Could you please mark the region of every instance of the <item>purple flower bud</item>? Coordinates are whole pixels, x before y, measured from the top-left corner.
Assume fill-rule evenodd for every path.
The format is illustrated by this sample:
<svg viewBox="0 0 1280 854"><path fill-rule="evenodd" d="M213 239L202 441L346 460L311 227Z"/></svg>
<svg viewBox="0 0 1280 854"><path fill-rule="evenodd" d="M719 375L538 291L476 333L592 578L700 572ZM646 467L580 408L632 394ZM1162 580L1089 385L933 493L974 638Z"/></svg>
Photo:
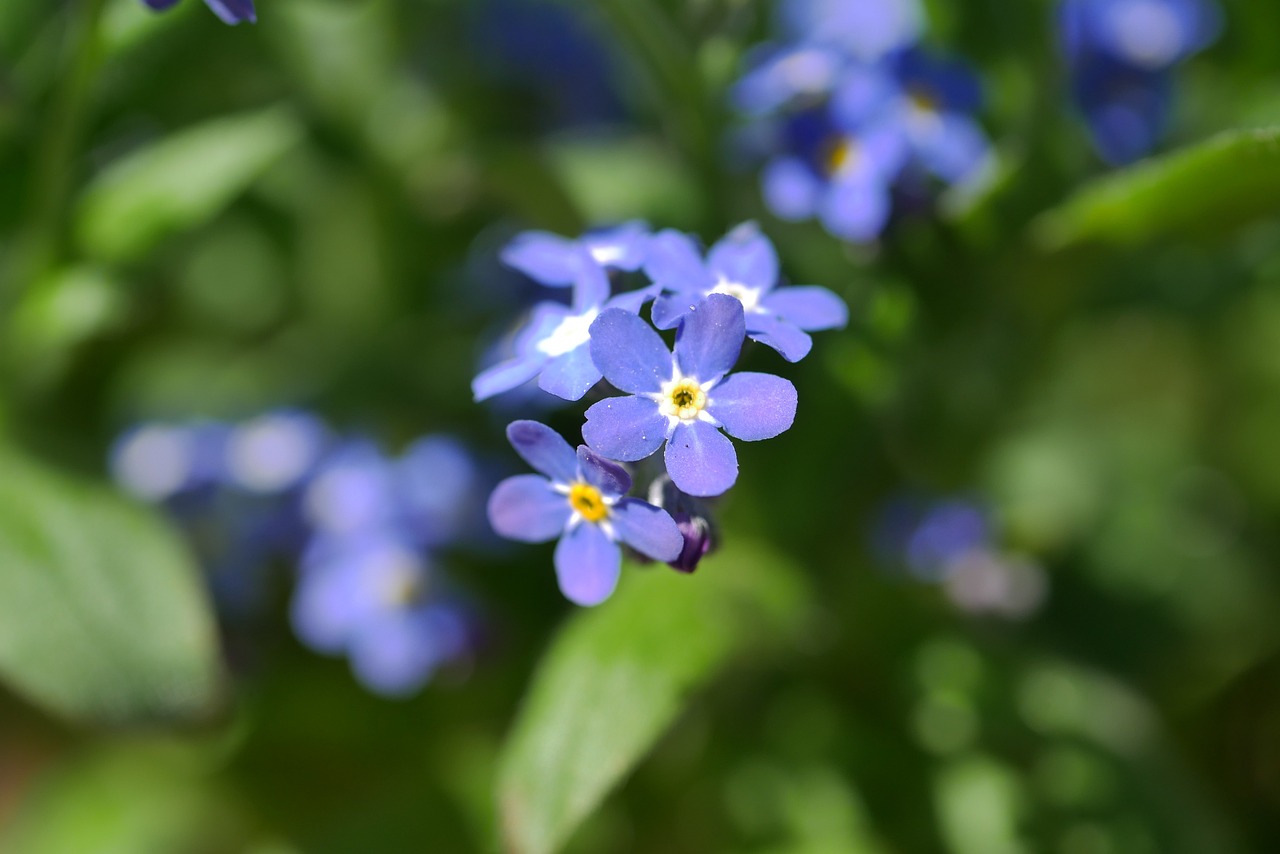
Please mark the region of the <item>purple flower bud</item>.
<svg viewBox="0 0 1280 854"><path fill-rule="evenodd" d="M679 572L688 573L695 571L702 558L713 551L717 544L718 534L707 503L679 491L668 475L662 475L651 483L649 494L650 502L666 510L674 519L683 539L683 546L679 555L667 564Z"/></svg>

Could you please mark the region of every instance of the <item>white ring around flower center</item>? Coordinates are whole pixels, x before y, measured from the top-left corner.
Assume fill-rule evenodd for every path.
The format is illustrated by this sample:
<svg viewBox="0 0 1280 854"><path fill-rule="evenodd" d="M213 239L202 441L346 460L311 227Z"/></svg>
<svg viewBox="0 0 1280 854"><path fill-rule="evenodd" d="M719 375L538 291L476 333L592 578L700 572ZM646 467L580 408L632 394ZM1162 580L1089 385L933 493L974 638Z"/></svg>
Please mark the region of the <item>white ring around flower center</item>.
<svg viewBox="0 0 1280 854"><path fill-rule="evenodd" d="M741 302L745 312L759 311L760 289L751 287L722 278L709 293L714 294L723 294L731 296L737 299Z"/></svg>
<svg viewBox="0 0 1280 854"><path fill-rule="evenodd" d="M577 348L590 340L589 328L599 313L598 307L579 315L571 315L564 318L555 329L537 344L536 349L550 357L560 356Z"/></svg>

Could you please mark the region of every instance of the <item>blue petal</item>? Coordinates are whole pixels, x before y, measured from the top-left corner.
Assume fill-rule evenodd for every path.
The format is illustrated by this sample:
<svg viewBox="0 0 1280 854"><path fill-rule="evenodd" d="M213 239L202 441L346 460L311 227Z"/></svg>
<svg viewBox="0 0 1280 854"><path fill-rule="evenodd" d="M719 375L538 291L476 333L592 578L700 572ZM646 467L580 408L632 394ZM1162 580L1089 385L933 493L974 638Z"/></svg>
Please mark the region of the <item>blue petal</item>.
<svg viewBox="0 0 1280 854"><path fill-rule="evenodd" d="M628 312L638 314L644 303L657 297L661 290L653 285L636 290L619 294L605 303L605 308L618 308Z"/></svg>
<svg viewBox="0 0 1280 854"><path fill-rule="evenodd" d="M644 263L651 231L646 222L633 220L612 228L596 230L585 234L581 240L596 262L605 267L631 272L638 270Z"/></svg>
<svg viewBox="0 0 1280 854"><path fill-rule="evenodd" d="M770 374L747 372L731 374L713 389L709 397L706 412L719 422L730 435L746 441L756 441L775 437L790 428L794 421L797 405L797 391L790 381Z"/></svg>
<svg viewBox="0 0 1280 854"><path fill-rule="evenodd" d="M354 573L344 571L344 567L334 564L324 564L307 568L297 586L290 604L290 616L294 631L307 646L320 652L337 653L345 648L352 632L361 619L360 598L357 594L359 582Z"/></svg>
<svg viewBox="0 0 1280 854"><path fill-rule="evenodd" d="M205 0L207 6L226 24L233 25L246 21L251 22L256 22L256 14L252 0Z"/></svg>
<svg viewBox="0 0 1280 854"><path fill-rule="evenodd" d="M498 363L483 371L472 380L472 388L474 399L478 402L519 387L537 375L546 362L545 356L521 356Z"/></svg>
<svg viewBox="0 0 1280 854"><path fill-rule="evenodd" d="M636 461L652 455L666 438L668 420L660 412L656 401L647 397L632 396L609 398L596 403L586 411L586 421L582 429L583 438L594 451L610 459L626 461Z"/></svg>
<svg viewBox="0 0 1280 854"><path fill-rule="evenodd" d="M428 681L441 661L440 652L428 625L416 618L415 614L390 613L382 620L364 627L353 640L350 651L351 665L361 683L378 694L396 697L414 693Z"/></svg>
<svg viewBox="0 0 1280 854"><path fill-rule="evenodd" d="M560 590L570 601L583 606L593 606L606 600L615 590L620 573L621 561L621 549L595 524L581 523L560 540L556 548L554 558Z"/></svg>
<svg viewBox="0 0 1280 854"><path fill-rule="evenodd" d="M611 288L607 273L590 255L585 249L579 249L578 267L574 279L573 302L573 312L578 314L600 307L609 297Z"/></svg>
<svg viewBox="0 0 1280 854"><path fill-rule="evenodd" d="M795 286L778 289L764 298L761 303L761 307L770 311L803 330L812 331L845 327L848 320L848 308L842 299L828 289L817 286Z"/></svg>
<svg viewBox="0 0 1280 854"><path fill-rule="evenodd" d="M601 379L601 374L591 358L589 346L584 344L566 353L551 359L543 369L539 379L539 388L565 400L575 401L581 399L591 387Z"/></svg>
<svg viewBox="0 0 1280 854"><path fill-rule="evenodd" d="M530 474L507 478L496 487L488 503L488 517L493 529L503 537L523 542L545 542L555 538L562 533L571 515L571 509L565 496L555 492L546 478Z"/></svg>
<svg viewBox="0 0 1280 854"><path fill-rule="evenodd" d="M942 180L951 183L957 183L972 175L987 157L990 147L985 134L979 125L968 117L953 113L939 115L937 122L929 132L916 135L914 140L917 155L926 168Z"/></svg>
<svg viewBox="0 0 1280 854"><path fill-rule="evenodd" d="M168 9L175 5L180 0L143 0L144 4L154 10L160 11Z"/></svg>
<svg viewBox="0 0 1280 854"><path fill-rule="evenodd" d="M714 281L706 269L696 243L689 236L675 230L667 229L656 234L650 239L644 269L646 274L655 284L667 290L686 292L702 292L714 286Z"/></svg>
<svg viewBox="0 0 1280 854"><path fill-rule="evenodd" d="M566 238L543 231L529 231L518 235L502 250L500 257L504 263L545 285L556 287L563 287L572 284L577 276L580 257L577 243Z"/></svg>
<svg viewBox="0 0 1280 854"><path fill-rule="evenodd" d="M687 313L692 310L696 302L702 296L683 292L660 296L655 300L651 310L651 318L653 323L657 328L665 330L674 328Z"/></svg>
<svg viewBox="0 0 1280 854"><path fill-rule="evenodd" d="M560 483L569 483L577 477L577 459L572 447L555 431L546 425L530 420L517 420L508 425L506 433L509 441L518 454L535 470Z"/></svg>
<svg viewBox="0 0 1280 854"><path fill-rule="evenodd" d="M612 498L626 494L631 488L632 480L628 472L620 465L599 455L584 445L578 447L577 452L580 470L586 482L598 488L605 497Z"/></svg>
<svg viewBox="0 0 1280 854"><path fill-rule="evenodd" d="M602 312L590 326L590 349L591 357L606 379L619 390L630 393L652 393L660 391L662 384L672 378L672 356L658 334L637 315L615 308Z"/></svg>
<svg viewBox="0 0 1280 854"><path fill-rule="evenodd" d="M738 471L736 453L730 440L710 424L701 420L677 425L666 447L665 460L667 471L676 487L689 495L705 497L719 495L728 490L736 482Z"/></svg>
<svg viewBox="0 0 1280 854"><path fill-rule="evenodd" d="M901 92L896 82L885 73L880 66L855 66L846 72L831 99L832 118L837 125L848 130L854 130L879 117Z"/></svg>
<svg viewBox="0 0 1280 854"><path fill-rule="evenodd" d="M637 499L627 498L613 507L609 518L621 542L651 558L665 562L675 560L683 550L684 539L677 524L666 511Z"/></svg>
<svg viewBox="0 0 1280 854"><path fill-rule="evenodd" d="M764 170L762 177L762 189L766 205L778 217L790 221L802 220L814 216L821 198L823 183L818 177L804 162L797 158L782 158L771 161Z"/></svg>
<svg viewBox="0 0 1280 854"><path fill-rule="evenodd" d="M808 334L786 319L759 313L752 313L749 318L748 336L754 340L772 348L790 362L797 362L805 357L812 349L812 339Z"/></svg>
<svg viewBox="0 0 1280 854"><path fill-rule="evenodd" d="M878 180L851 181L834 184L822 200L820 215L824 225L835 236L858 242L868 242L879 236L887 221L891 207L891 200L887 188Z"/></svg>
<svg viewBox="0 0 1280 854"><path fill-rule="evenodd" d="M754 222L747 222L736 227L712 247L708 255L707 266L714 275L729 282L767 291L773 288L778 281L779 267L777 255L773 245Z"/></svg>
<svg viewBox="0 0 1280 854"><path fill-rule="evenodd" d="M738 358L746 332L742 302L734 297L724 294L712 294L700 302L685 318L678 332L675 347L675 357L682 373L703 383L715 381L732 369Z"/></svg>

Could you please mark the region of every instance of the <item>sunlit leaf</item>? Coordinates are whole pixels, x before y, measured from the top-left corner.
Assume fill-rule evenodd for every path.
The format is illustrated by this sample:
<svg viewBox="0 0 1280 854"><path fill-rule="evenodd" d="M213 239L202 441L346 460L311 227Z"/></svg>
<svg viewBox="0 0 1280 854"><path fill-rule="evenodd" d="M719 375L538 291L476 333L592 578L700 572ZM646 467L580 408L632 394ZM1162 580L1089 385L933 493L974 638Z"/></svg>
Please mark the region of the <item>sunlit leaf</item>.
<svg viewBox="0 0 1280 854"><path fill-rule="evenodd" d="M246 189L263 172L297 144L303 132L297 118L285 108L274 108L216 119L166 137L107 167L88 188L79 204L77 224L80 242L89 254L109 260L125 260L140 255L169 234L199 225L217 214Z"/></svg>
<svg viewBox="0 0 1280 854"><path fill-rule="evenodd" d="M175 538L146 512L107 490L81 484L49 471L8 450L0 449L0 656L0 678L29 699L73 720L114 724L151 723L202 715L216 702L219 687L219 669L213 623L195 568Z"/></svg>
<svg viewBox="0 0 1280 854"><path fill-rule="evenodd" d="M1218 232L1280 211L1280 129L1225 132L1205 142L1159 158L1152 159L1089 184L1062 205L1042 216L1036 223L1035 238L1045 248L1060 249L1084 242L1136 244L1160 237Z"/></svg>
<svg viewBox="0 0 1280 854"><path fill-rule="evenodd" d="M792 568L761 549L741 544L710 559L695 576L680 576L663 568L647 572L630 570L630 583L602 607L578 614L550 648L538 670L501 762L499 793L504 838L509 849L526 854L555 851L651 747L681 711L690 695L745 649L784 643L804 611L805 595Z"/></svg>

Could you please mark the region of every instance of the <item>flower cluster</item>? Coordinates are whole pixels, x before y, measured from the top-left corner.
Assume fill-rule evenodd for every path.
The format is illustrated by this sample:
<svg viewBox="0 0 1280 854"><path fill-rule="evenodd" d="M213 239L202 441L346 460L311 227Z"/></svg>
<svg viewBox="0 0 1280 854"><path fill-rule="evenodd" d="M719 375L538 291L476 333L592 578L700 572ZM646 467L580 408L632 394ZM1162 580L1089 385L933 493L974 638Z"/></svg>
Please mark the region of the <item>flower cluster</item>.
<svg viewBox="0 0 1280 854"><path fill-rule="evenodd" d="M348 655L356 675L370 690L389 695L409 694L426 682L437 667L471 653L474 620L458 595L452 592L433 555L477 535L474 524L486 488L484 475L469 450L450 436L427 436L410 445L398 459L387 458L372 441L337 437L316 417L300 412L273 412L234 426L211 422L142 425L123 435L112 452L112 470L118 482L137 497L164 505L190 539L209 573L212 590L225 615L242 617L264 604L264 570L273 560L296 562L299 571L290 609L294 628L303 642L319 652Z"/></svg>
<svg viewBox="0 0 1280 854"><path fill-rule="evenodd" d="M922 581L940 584L954 606L970 614L1003 616L1012 619L1026 618L1039 609L1047 593L1047 579L1041 566L1026 557L1009 554L1000 547L989 512L978 502L960 498L931 501L900 497L886 503L873 532L873 544L881 561Z"/></svg>
<svg viewBox="0 0 1280 854"><path fill-rule="evenodd" d="M991 152L987 137L973 116L981 101L978 80L962 62L929 54L917 45L925 20L916 0L784 0L780 7L780 40L753 51L748 69L732 90L735 107L749 120L743 138L765 163L761 179L765 203L776 216L788 220L819 219L830 233L845 240L867 242L880 236L900 198L929 197L932 185L962 183L975 178Z"/></svg>
<svg viewBox="0 0 1280 854"><path fill-rule="evenodd" d="M206 5L226 24L233 25L246 21L252 23L256 22L256 13L253 0L205 0ZM168 9L176 5L180 0L141 0L145 5L154 10L161 11Z"/></svg>
<svg viewBox="0 0 1280 854"><path fill-rule="evenodd" d="M818 286L782 286L776 249L752 222L740 225L703 253L693 237L671 230L651 234L641 223L631 223L571 240L538 231L519 235L502 253L506 263L551 288L570 292L569 300L539 303L515 340L513 356L477 375L472 388L479 401L535 380L543 390L566 400L580 400L602 379L623 394L598 400L588 407L582 433L585 444L575 450L552 429L534 421L515 421L507 430L512 446L539 474L513 477L500 484L489 501L489 520L496 531L511 539L538 543L559 538L554 558L562 592L576 604L595 605L610 596L619 578L622 545L688 573L710 549L714 527L702 498L723 495L738 478L737 452L731 439L757 441L775 437L791 427L797 407L797 390L788 380L766 373L734 371L746 339L760 342L794 363L810 352L812 331L843 327L848 309L835 293ZM622 465L653 458L662 450L662 469L649 488L650 502L628 497L633 478ZM651 324L641 317L642 307L652 300ZM658 331L675 330L671 348Z"/></svg>
<svg viewBox="0 0 1280 854"><path fill-rule="evenodd" d="M1063 0L1059 9L1061 41L1069 69L1074 100L1085 117L1095 147L1103 160L1116 165L1130 162L1150 153L1162 134L1171 108L1173 67L1213 42L1221 28L1220 12L1212 0Z"/></svg>

